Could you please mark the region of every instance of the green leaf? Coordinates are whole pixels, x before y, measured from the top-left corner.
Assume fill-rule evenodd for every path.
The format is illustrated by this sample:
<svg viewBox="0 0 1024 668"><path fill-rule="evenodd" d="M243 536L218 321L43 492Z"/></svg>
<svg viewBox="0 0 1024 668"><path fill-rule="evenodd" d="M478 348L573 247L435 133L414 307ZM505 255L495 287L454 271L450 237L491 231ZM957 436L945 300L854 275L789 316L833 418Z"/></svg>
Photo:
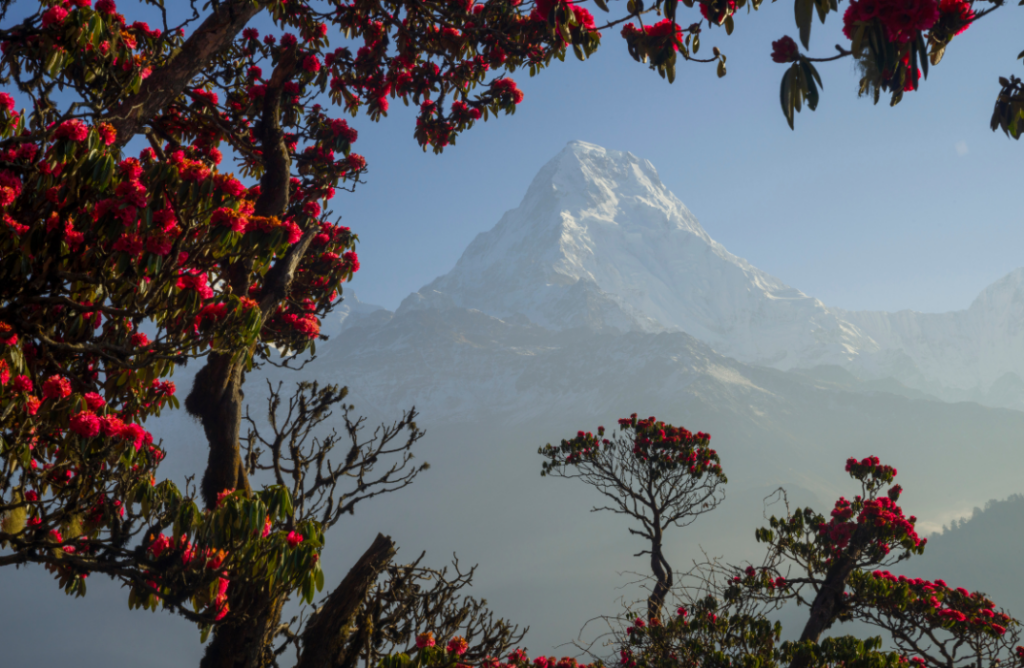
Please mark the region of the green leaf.
<svg viewBox="0 0 1024 668"><path fill-rule="evenodd" d="M853 57L858 59L862 57L863 39L867 24L862 24L858 26L852 41L852 49Z"/></svg>
<svg viewBox="0 0 1024 668"><path fill-rule="evenodd" d="M820 19L821 23L824 23L830 8L829 5L829 0L815 0L815 6Z"/></svg>
<svg viewBox="0 0 1024 668"><path fill-rule="evenodd" d="M665 17L674 22L676 18L676 13L678 4L678 0L665 0L664 5ZM599 7L603 4L605 0L595 0L595 2L600 2ZM604 11L608 11L606 7Z"/></svg>
<svg viewBox="0 0 1024 668"><path fill-rule="evenodd" d="M595 4L602 10L605 12L609 12L609 9L605 1L606 0L594 0Z"/></svg>
<svg viewBox="0 0 1024 668"><path fill-rule="evenodd" d="M815 110L819 99L819 94L814 80L816 73L811 65L805 59L801 59L800 64L804 74L803 80L806 84L808 109Z"/></svg>
<svg viewBox="0 0 1024 668"><path fill-rule="evenodd" d="M919 32L917 39L917 51L918 59L920 63L922 72L922 76L926 79L928 75L929 61L927 54L927 47L924 41L922 33Z"/></svg>
<svg viewBox="0 0 1024 668"><path fill-rule="evenodd" d="M792 70L788 69L782 78L780 89L780 101L783 113L791 129L794 129L793 116L792 107L790 103L791 98L789 90L791 85L790 80Z"/></svg>
<svg viewBox="0 0 1024 668"><path fill-rule="evenodd" d="M734 20L732 15L730 15L725 18L724 24L727 35L731 35L734 29Z"/></svg>
<svg viewBox="0 0 1024 668"><path fill-rule="evenodd" d="M796 0L794 6L796 26L798 25L800 40L806 50L809 46L809 42L814 9L813 0Z"/></svg>

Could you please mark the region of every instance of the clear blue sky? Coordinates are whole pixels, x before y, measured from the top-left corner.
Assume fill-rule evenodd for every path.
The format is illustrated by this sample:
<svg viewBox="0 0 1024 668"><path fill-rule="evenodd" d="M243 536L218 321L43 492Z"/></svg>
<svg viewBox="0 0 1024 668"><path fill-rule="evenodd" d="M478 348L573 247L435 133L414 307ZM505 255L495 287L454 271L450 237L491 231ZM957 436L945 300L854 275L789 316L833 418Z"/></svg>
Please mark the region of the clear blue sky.
<svg viewBox="0 0 1024 668"><path fill-rule="evenodd" d="M789 131L778 106L778 86L784 67L769 60L772 39L795 33L790 2L778 2L738 16L732 37L717 29L704 35L702 54L718 44L728 56L729 76L718 80L711 65L683 64L673 86L630 58L617 31L606 33L600 53L584 64L570 58L533 78L517 73L526 97L517 114L477 125L441 156L421 152L414 139L412 115L399 102L379 125L357 119L360 138L354 148L369 160L368 184L335 200L336 209L360 236L362 269L352 284L361 299L393 308L409 293L449 270L474 235L493 226L504 211L516 206L537 170L569 141L577 138L651 159L668 187L698 216L710 235L736 254L829 305L854 309L941 311L966 308L981 289L1024 262L1024 216L1018 200L1024 145L987 129L1000 77L1020 73L1024 10L1007 6L955 39L927 81L895 108L856 97L858 77L849 59L819 66L826 87L818 111L799 113L795 132ZM825 26L814 22L811 55L828 56L842 39L840 17L833 13Z"/></svg>

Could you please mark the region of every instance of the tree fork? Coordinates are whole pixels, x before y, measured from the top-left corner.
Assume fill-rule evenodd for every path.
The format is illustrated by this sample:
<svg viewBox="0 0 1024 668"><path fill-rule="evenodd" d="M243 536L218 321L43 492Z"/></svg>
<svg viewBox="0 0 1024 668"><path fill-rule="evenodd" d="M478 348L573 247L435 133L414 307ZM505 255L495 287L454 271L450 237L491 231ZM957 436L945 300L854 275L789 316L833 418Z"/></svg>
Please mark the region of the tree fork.
<svg viewBox="0 0 1024 668"><path fill-rule="evenodd" d="M108 114L106 120L115 127L118 145L123 147L139 132L144 124L180 94L194 77L207 66L212 56L230 45L246 24L268 4L265 0L229 0L221 3L213 3L213 11L183 44L181 49L171 62L158 69L142 83L139 92L131 96Z"/></svg>

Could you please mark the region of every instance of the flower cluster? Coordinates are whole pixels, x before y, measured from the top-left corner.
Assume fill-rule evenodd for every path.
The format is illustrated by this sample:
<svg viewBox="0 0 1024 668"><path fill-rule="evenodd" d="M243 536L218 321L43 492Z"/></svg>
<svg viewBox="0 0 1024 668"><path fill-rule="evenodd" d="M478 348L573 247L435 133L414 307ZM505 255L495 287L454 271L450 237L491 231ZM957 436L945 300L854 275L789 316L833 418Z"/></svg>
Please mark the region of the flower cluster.
<svg viewBox="0 0 1024 668"><path fill-rule="evenodd" d="M881 560L896 546L910 552L922 552L927 541L918 535L915 528L916 517L905 517L901 508L897 503L902 489L899 485L891 486L886 496L876 496L882 485L892 482L897 473L895 468L882 464L876 456L860 460L849 458L845 469L852 477L861 481L868 493L867 497L857 496L851 501L843 497L836 501L828 522L821 522L816 528L819 540L829 554L835 557L847 549L855 532L861 529L866 532L865 545L876 560Z"/></svg>
<svg viewBox="0 0 1024 668"><path fill-rule="evenodd" d="M799 51L797 44L790 36L785 36L773 42L772 43L772 60L777 63L786 63L795 61L798 57Z"/></svg>
<svg viewBox="0 0 1024 668"><path fill-rule="evenodd" d="M929 30L939 18L939 3L935 0L853 0L843 15L844 33L849 39L853 39L857 26L877 21L885 31L886 38L893 43L904 44L916 38L918 32Z"/></svg>
<svg viewBox="0 0 1024 668"><path fill-rule="evenodd" d="M962 635L979 634L983 635L1002 636L1006 634L1008 625L1014 622L1008 614L996 610L995 603L979 592L971 592L961 587L953 588L940 579L932 581L892 574L889 570L875 570L868 576L857 576L851 582L855 595L879 609L901 614L911 614L919 616L925 624L940 626Z"/></svg>

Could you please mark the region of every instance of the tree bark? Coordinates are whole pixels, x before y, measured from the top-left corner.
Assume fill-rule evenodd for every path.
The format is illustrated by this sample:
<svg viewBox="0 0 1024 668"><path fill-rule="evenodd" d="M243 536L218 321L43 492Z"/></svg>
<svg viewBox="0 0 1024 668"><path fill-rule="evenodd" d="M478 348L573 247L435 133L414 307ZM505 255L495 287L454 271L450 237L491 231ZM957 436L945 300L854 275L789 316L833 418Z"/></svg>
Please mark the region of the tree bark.
<svg viewBox="0 0 1024 668"><path fill-rule="evenodd" d="M231 602L245 609L245 614L238 619L223 624L217 628L200 664L200 668L265 668L271 664L274 658L274 640L281 617L283 598L271 599L265 591L261 590L254 595L252 591L243 591L240 598Z"/></svg>
<svg viewBox="0 0 1024 668"><path fill-rule="evenodd" d="M651 567L656 579L655 585L651 594L648 599L648 621L654 618L660 619L666 596L670 590L673 581L671 568L663 554L660 540L656 543L652 540L651 561Z"/></svg>
<svg viewBox="0 0 1024 668"><path fill-rule="evenodd" d="M115 127L117 136L116 143L123 147L139 132L143 124L165 107L181 93L195 76L209 65L210 59L233 42L236 36L255 15L264 9L267 3L263 0L226 0L219 3L213 3L214 10L191 35L171 62L158 69L143 81L139 91L109 113L105 119Z"/></svg>
<svg viewBox="0 0 1024 668"><path fill-rule="evenodd" d="M213 353L197 376L186 402L186 410L202 422L209 446L208 464L202 480L201 491L208 509L215 507L217 494L228 489L243 489L248 495L251 491L240 453L239 436L243 405L242 377L244 358L230 353ZM260 183L261 193L255 204L254 216L284 216L289 206L290 172L291 160L279 122L282 87L292 74L296 65L294 57L287 56L277 65L269 83L262 116L256 129L263 151L266 169ZM312 239L312 231L306 231L302 239L291 247L266 275L262 286L264 294L260 305L264 320L270 317L289 293L296 269ZM247 296L250 285L251 263L242 261L231 267L228 277L233 293L240 297Z"/></svg>
<svg viewBox="0 0 1024 668"><path fill-rule="evenodd" d="M302 634L303 648L296 668L334 668L352 663L346 652L347 643L352 623L371 586L381 572L390 562L395 553L394 543L390 538L379 533L374 542L349 572L341 583L329 596L326 602L311 618Z"/></svg>
<svg viewBox="0 0 1024 668"><path fill-rule="evenodd" d="M371 546L360 558L323 605L310 619L302 635L302 650L296 668L335 668L352 662L345 648L352 649L347 642L351 626L370 587L395 554L394 542L390 538L379 533ZM243 612L236 618L230 619L217 628L201 662L200 668L265 668L273 662L275 636L280 623L283 601L280 597L271 599L263 589L256 593L242 590L239 598L231 601L233 608L236 604Z"/></svg>

